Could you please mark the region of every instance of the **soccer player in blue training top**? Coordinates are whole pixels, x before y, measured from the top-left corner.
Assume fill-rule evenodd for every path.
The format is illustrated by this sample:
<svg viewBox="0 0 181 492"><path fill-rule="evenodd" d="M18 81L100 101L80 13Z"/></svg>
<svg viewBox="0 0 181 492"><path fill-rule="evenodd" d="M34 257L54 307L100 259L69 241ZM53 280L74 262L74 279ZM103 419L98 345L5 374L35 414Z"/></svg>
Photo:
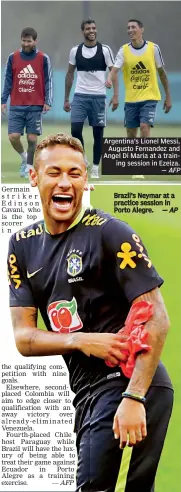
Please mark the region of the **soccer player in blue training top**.
<svg viewBox="0 0 181 492"><path fill-rule="evenodd" d="M21 35L21 44L22 48L9 55L6 67L5 74L4 86L1 99L1 110L4 115L6 112L6 103L10 95L10 108L8 116L8 133L11 144L21 157L20 177L28 177L29 173L29 169L33 164L33 158L37 143L37 136L42 134L42 112L45 113L50 110L52 103L52 75L50 61L48 56L36 48L37 40L37 33L33 28L27 27L22 30ZM28 147L26 152L21 141L21 136L24 132L24 128L26 128Z"/></svg>
<svg viewBox="0 0 181 492"><path fill-rule="evenodd" d="M169 326L167 314L159 288L163 281L153 266L141 241L129 225L97 209L83 209L82 197L87 178L83 148L78 140L63 133L45 138L38 146L35 153L34 168L30 170L32 186L38 186L43 208L44 220L33 224L12 235L10 240L8 261L11 311L17 348L23 356L37 356L62 355L69 369L71 390L75 393L74 403L76 410L75 427L77 434L78 465L77 472L77 492L119 491L132 492L138 491L153 492L155 477L163 446L172 409L173 393L171 382L163 364L159 361ZM120 330L123 326L131 306L142 300L153 304L153 315L145 325L151 351L138 353L131 379L126 378L119 366L121 361L125 361L127 356L124 351L128 348L128 343ZM48 331L37 329L37 315L39 308ZM105 360L118 367L106 366Z"/></svg>
<svg viewBox="0 0 181 492"><path fill-rule="evenodd" d="M84 39L83 43L72 48L70 52L68 69L65 81L65 93L64 110L68 113L71 109L71 134L80 140L84 147L84 142L82 133L85 120L88 116L89 125L93 127L93 137L94 141L93 148L93 166L91 172L91 178L99 178L99 165L101 156L103 132L106 125L106 89L105 85L107 68L111 69L114 63L113 55L109 46L102 44L97 41L97 31L95 21L90 18L81 22L81 29ZM74 97L72 103L68 102L74 78L75 69L77 69L77 77Z"/></svg>

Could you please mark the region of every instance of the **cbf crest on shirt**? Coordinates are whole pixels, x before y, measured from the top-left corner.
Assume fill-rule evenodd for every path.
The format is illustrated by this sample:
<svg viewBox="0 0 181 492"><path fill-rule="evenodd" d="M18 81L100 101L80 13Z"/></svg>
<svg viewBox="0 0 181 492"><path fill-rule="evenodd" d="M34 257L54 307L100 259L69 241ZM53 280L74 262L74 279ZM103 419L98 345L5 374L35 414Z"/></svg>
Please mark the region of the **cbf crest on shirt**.
<svg viewBox="0 0 181 492"><path fill-rule="evenodd" d="M82 252L78 250L74 250L69 253L68 252L67 261L67 272L70 276L74 277L80 273L81 273L82 269Z"/></svg>

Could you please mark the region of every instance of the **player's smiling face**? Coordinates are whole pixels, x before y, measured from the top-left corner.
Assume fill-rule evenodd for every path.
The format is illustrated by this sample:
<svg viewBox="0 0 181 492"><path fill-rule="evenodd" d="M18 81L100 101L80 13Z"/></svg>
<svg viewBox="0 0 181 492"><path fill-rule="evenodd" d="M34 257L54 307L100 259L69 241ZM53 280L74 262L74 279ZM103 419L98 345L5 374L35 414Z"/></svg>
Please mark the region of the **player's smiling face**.
<svg viewBox="0 0 181 492"><path fill-rule="evenodd" d="M32 52L35 48L37 43L38 42L31 37L33 36L26 36L21 38L21 44L23 51L28 52L26 53Z"/></svg>
<svg viewBox="0 0 181 492"><path fill-rule="evenodd" d="M93 23L89 24L85 24L83 32L84 36L84 39L88 41L95 41L96 39L97 34L96 25Z"/></svg>
<svg viewBox="0 0 181 492"><path fill-rule="evenodd" d="M32 186L38 186L42 203L44 217L48 230L53 234L65 231L72 223L80 212L82 205L82 197L85 185L87 181L87 175L84 160L82 153L66 145L62 145L56 144L56 145L42 149L37 158L38 167L37 172L31 171Z"/></svg>
<svg viewBox="0 0 181 492"><path fill-rule="evenodd" d="M129 22L127 27L127 31L129 36L132 42L133 41L137 41L141 39L142 39L144 29L138 26L137 22Z"/></svg>

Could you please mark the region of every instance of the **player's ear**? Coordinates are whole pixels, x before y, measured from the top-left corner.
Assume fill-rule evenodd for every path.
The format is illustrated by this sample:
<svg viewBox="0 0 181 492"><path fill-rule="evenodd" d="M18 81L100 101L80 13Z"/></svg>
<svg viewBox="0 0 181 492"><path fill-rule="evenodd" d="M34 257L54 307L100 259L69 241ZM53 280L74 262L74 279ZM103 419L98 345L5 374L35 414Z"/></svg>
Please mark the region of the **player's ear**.
<svg viewBox="0 0 181 492"><path fill-rule="evenodd" d="M32 187L36 187L37 185L38 176L36 170L34 168L30 168L29 175L29 180Z"/></svg>

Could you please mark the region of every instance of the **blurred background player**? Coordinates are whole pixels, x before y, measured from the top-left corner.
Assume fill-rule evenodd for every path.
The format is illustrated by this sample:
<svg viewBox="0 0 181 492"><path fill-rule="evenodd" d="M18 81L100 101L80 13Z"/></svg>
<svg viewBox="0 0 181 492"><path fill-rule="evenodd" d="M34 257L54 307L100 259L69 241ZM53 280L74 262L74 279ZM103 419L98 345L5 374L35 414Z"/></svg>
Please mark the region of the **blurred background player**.
<svg viewBox="0 0 181 492"><path fill-rule="evenodd" d="M84 39L83 43L72 48L70 52L68 69L65 80L65 91L64 110L68 113L71 109L71 134L80 140L84 147L84 142L82 133L85 120L88 116L89 125L93 127L93 136L94 140L93 149L93 165L91 173L91 178L99 178L99 164L101 156L103 131L106 124L106 93L105 82L107 66L110 71L114 63L113 54L109 46L100 43L96 41L97 33L95 21L89 18L81 23L81 29ZM69 98L74 78L74 72L77 68L77 78L74 97L70 106Z"/></svg>
<svg viewBox="0 0 181 492"><path fill-rule="evenodd" d="M6 103L10 95L10 107L8 115L8 133L11 144L21 157L20 177L28 177L29 169L33 164L33 158L37 143L37 136L42 134L42 112L45 113L50 110L52 103L52 75L50 61L48 56L36 48L37 40L37 33L33 28L27 27L22 30L21 35L21 44L22 48L10 54L8 58L5 73L4 86L1 101L1 110L4 115L6 112ZM26 128L28 147L26 152L21 141L21 136L24 132L24 128Z"/></svg>
<svg viewBox="0 0 181 492"><path fill-rule="evenodd" d="M143 37L144 27L141 21L134 19L129 19L127 29L131 42L122 46L119 50L116 57L113 69L109 75L106 85L109 89L112 85L118 87L118 72L122 68L125 88L125 124L127 131L127 136L133 138L137 136L138 129L140 126L140 137L150 137L150 130L154 125L157 104L161 97L158 85L157 76L157 70L166 95L163 107L165 114L169 112L172 106L168 80L161 52L159 46L149 41L145 41ZM118 105L118 91L114 95L110 102L115 110Z"/></svg>

